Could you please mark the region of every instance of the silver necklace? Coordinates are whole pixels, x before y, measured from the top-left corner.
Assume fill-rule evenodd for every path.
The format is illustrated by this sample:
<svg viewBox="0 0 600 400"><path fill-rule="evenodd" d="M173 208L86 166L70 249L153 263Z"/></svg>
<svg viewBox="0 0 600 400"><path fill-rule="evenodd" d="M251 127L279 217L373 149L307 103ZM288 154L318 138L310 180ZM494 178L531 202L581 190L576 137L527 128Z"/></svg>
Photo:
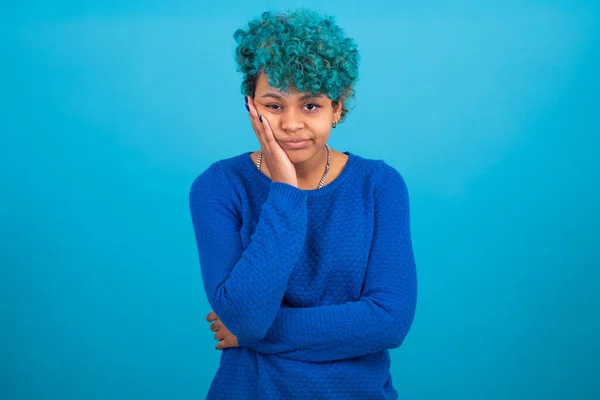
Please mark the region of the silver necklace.
<svg viewBox="0 0 600 400"><path fill-rule="evenodd" d="M327 163L325 172L317 188L318 189L322 188L327 178L330 168L331 159L330 148L328 144L326 143L325 145L327 149ZM260 171L262 152L262 150L259 150L256 166Z"/></svg>

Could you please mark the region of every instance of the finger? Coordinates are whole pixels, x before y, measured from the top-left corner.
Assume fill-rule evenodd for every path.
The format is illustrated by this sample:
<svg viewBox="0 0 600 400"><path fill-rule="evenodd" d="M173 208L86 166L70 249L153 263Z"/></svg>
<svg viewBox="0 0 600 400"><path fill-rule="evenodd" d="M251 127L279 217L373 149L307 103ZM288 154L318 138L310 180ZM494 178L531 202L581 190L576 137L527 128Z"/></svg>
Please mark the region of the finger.
<svg viewBox="0 0 600 400"><path fill-rule="evenodd" d="M247 96L248 104L249 108L249 112L252 118L255 118L257 121L258 119L258 113L254 100L251 96Z"/></svg>
<svg viewBox="0 0 600 400"><path fill-rule="evenodd" d="M259 114L254 101L250 96L247 97L248 101L249 113L250 119L254 129L260 128L261 125L259 117Z"/></svg>
<svg viewBox="0 0 600 400"><path fill-rule="evenodd" d="M264 138L268 154L278 154L287 157L287 155L284 150L279 143L273 132L272 126L271 126L270 122L267 117L263 115L262 118L263 121L262 124L264 128Z"/></svg>
<svg viewBox="0 0 600 400"><path fill-rule="evenodd" d="M206 320L209 322L214 321L218 319L217 314L213 311L212 311L207 315Z"/></svg>
<svg viewBox="0 0 600 400"><path fill-rule="evenodd" d="M228 347L227 342L224 340L220 341L215 345L215 347L217 350L222 350Z"/></svg>
<svg viewBox="0 0 600 400"><path fill-rule="evenodd" d="M263 150L266 147L265 143L263 131L264 129L260 120L258 116L258 112L255 105L254 100L249 96L246 98L248 99L249 113L252 126L256 136Z"/></svg>
<svg viewBox="0 0 600 400"><path fill-rule="evenodd" d="M222 340L216 345L216 349L219 350L223 350L227 348L231 347L227 342L226 340Z"/></svg>
<svg viewBox="0 0 600 400"><path fill-rule="evenodd" d="M218 341L222 341L226 339L226 338L221 332L220 330L213 335L214 339Z"/></svg>
<svg viewBox="0 0 600 400"><path fill-rule="evenodd" d="M273 131L270 122L267 117L263 115L262 118L262 122L261 124L264 128L264 134L266 142L272 145L274 141L277 145L278 143L273 133Z"/></svg>
<svg viewBox="0 0 600 400"><path fill-rule="evenodd" d="M211 328L209 329L216 332L220 329L220 325L218 319L217 321L212 323L209 328Z"/></svg>

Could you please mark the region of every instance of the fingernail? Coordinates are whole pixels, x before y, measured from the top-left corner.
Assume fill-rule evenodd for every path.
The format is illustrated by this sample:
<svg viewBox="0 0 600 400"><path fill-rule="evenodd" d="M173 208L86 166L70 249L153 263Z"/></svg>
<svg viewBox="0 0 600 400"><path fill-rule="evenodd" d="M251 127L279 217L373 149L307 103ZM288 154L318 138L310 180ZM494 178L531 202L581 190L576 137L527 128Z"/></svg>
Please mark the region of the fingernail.
<svg viewBox="0 0 600 400"><path fill-rule="evenodd" d="M245 103L248 104L248 96L244 96L245 98Z"/></svg>
<svg viewBox="0 0 600 400"><path fill-rule="evenodd" d="M248 104L247 105L247 102L245 106L248 111L250 111Z"/></svg>
<svg viewBox="0 0 600 400"><path fill-rule="evenodd" d="M261 123L263 122L262 117L263 116L259 115L259 119Z"/></svg>

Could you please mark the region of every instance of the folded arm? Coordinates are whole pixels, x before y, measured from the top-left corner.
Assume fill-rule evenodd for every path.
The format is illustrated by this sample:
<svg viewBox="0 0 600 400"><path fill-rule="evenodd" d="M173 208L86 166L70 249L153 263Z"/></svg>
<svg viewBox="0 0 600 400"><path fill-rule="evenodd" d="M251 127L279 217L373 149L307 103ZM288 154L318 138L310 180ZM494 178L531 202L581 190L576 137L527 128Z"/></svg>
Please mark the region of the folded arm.
<svg viewBox="0 0 600 400"><path fill-rule="evenodd" d="M279 182L272 182L267 200L263 204L260 217L248 248L244 250L240 238L241 220L236 202L238 198L226 176L217 164L213 164L193 182L189 195L189 204L197 245L204 287L210 305L228 329L241 340L261 340L277 315L291 271L304 245L307 229L306 193L294 186Z"/></svg>
<svg viewBox="0 0 600 400"><path fill-rule="evenodd" d="M257 341L241 339L239 346L251 348L261 353L272 354L287 358L313 362L328 361L356 357L400 346L411 328L416 308L417 283L416 270L410 234L409 202L407 188L400 174L388 166L384 166L387 170L375 198L375 226L362 296L359 300L338 305L331 305L302 308L280 307L275 319L264 338Z"/></svg>

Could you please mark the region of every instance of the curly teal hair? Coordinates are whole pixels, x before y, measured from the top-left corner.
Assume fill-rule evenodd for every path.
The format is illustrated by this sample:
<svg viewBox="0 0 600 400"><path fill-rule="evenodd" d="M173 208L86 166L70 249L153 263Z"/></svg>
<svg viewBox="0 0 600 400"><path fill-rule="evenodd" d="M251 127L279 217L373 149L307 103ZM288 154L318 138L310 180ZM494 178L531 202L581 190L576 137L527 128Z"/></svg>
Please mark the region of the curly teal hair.
<svg viewBox="0 0 600 400"><path fill-rule="evenodd" d="M243 95L254 96L258 75L263 72L267 75L270 85L284 91L293 86L299 91L314 94L324 94L332 100L335 108L340 102L342 106L342 121L348 111L347 104L348 100L354 97L354 86L358 77L359 54L354 40L345 36L341 28L335 24L333 17L320 15L307 9L301 9L287 13L274 14L270 12L264 12L260 18L249 22L247 30L239 29L233 34L237 43L236 54L237 70L245 75L241 87Z"/></svg>

